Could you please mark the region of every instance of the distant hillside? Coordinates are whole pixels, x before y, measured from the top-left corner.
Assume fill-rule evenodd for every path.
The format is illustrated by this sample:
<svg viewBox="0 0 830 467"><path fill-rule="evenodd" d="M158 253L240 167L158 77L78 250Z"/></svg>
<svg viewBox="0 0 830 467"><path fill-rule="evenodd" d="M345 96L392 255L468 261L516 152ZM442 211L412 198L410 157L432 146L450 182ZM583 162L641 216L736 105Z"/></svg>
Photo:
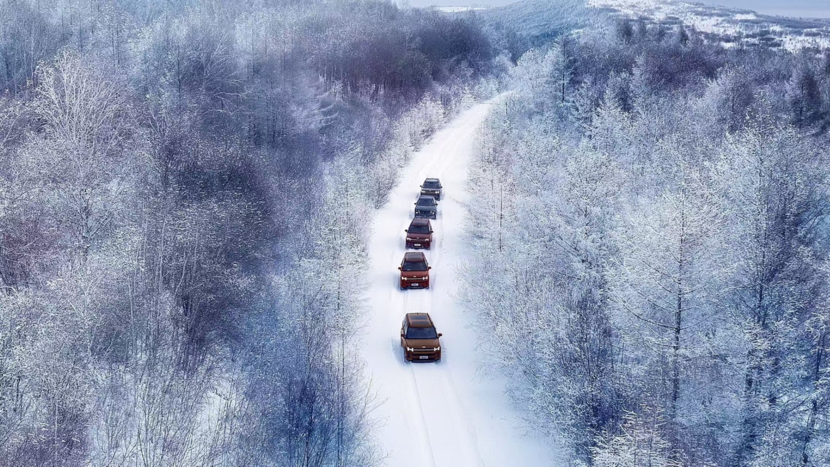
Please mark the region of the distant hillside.
<svg viewBox="0 0 830 467"><path fill-rule="evenodd" d="M588 0L588 7L593 10L606 13L613 17L642 21L647 24L677 25L681 24L695 29L711 42L717 42L726 47L753 47L782 48L793 51L802 49L823 50L830 48L830 18L793 18L765 15L749 10L724 7L709 6L697 3L667 0Z"/></svg>
<svg viewBox="0 0 830 467"><path fill-rule="evenodd" d="M585 0L528 0L501 7L484 10L477 13L494 30L507 32L509 40L514 42L508 47L515 58L528 48L548 42L563 32L585 26L589 10L585 8Z"/></svg>

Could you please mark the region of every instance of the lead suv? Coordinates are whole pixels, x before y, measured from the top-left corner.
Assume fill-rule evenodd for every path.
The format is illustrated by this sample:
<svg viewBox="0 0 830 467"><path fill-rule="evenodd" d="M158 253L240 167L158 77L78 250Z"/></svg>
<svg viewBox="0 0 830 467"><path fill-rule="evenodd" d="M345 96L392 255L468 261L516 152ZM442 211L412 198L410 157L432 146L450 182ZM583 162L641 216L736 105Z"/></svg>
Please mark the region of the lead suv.
<svg viewBox="0 0 830 467"><path fill-rule="evenodd" d="M415 203L414 218L422 218L437 219L437 202L433 196L425 195L421 195Z"/></svg>
<svg viewBox="0 0 830 467"><path fill-rule="evenodd" d="M429 270L432 268L428 265L424 252L406 252L400 266L398 268L400 271L400 287L402 290L410 288L421 288L428 289L430 284Z"/></svg>
<svg viewBox="0 0 830 467"><path fill-rule="evenodd" d="M436 200L440 200L441 194L442 186L438 178L426 178L422 185L420 186L421 190L420 193L423 195L429 195L433 196Z"/></svg>
<svg viewBox="0 0 830 467"><path fill-rule="evenodd" d="M407 361L441 361L441 348L439 338L443 335L437 332L429 314L425 313L407 313L402 323L400 334L404 358Z"/></svg>
<svg viewBox="0 0 830 467"><path fill-rule="evenodd" d="M405 231L407 233L406 238L405 247L409 249L415 249L419 248L430 249L433 235L433 231L429 219L417 218L416 217Z"/></svg>

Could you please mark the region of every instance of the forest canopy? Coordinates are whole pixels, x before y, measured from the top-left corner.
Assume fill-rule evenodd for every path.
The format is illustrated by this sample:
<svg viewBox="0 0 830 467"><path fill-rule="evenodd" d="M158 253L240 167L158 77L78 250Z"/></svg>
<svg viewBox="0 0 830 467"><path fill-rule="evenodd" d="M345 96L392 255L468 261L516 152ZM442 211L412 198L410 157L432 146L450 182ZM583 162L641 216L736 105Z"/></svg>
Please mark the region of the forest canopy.
<svg viewBox="0 0 830 467"><path fill-rule="evenodd" d="M0 457L10 465L310 465L368 466L380 458L370 439L372 397L358 364L337 343L352 331L354 310L361 305L353 274L365 260L363 224L370 208L382 204L409 155L442 123L478 95L490 93L484 81L492 74L495 51L477 19L399 8L386 1L200 1L21 0L0 2L0 353Z"/></svg>
<svg viewBox="0 0 830 467"><path fill-rule="evenodd" d="M828 129L830 125L830 52L809 48L793 51L760 47L728 47L681 25L619 19L595 24L524 53L513 71L513 89L484 127L470 185L482 201L470 208L469 240L475 246L466 285L467 307L478 317L505 373L515 375L514 396L533 415L532 422L569 443L571 459L579 465L612 466L633 465L705 466L827 465L830 461L830 308L830 254Z"/></svg>

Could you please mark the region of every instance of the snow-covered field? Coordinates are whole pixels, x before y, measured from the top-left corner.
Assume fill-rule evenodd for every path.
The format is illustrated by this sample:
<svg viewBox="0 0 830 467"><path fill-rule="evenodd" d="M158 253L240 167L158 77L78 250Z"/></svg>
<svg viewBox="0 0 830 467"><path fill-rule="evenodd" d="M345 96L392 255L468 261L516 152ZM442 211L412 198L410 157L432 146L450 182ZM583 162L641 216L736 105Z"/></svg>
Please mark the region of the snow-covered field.
<svg viewBox="0 0 830 467"><path fill-rule="evenodd" d="M748 10L706 6L699 3L668 0L586 0L589 7L610 10L621 16L632 18L643 18L647 20L671 24L680 23L699 31L724 38L723 45L727 47L735 47L739 42L749 46L762 45L780 47L793 51L805 48L830 49L830 19L797 19L765 15Z"/></svg>
<svg viewBox="0 0 830 467"><path fill-rule="evenodd" d="M473 150L476 131L492 107L491 103L480 103L461 115L433 137L427 145L414 156L386 205L376 213L369 245L370 263L369 314L365 330L363 354L373 386L383 404L374 412L380 423L376 430L380 447L387 455L385 464L389 466L465 466L512 467L557 465L553 449L545 439L531 432L505 393L505 380L489 372L485 375L479 370L488 363L488 349L478 346L471 316L463 313L458 303L458 270L464 264L465 246L462 242L462 222L466 203L474 201L475 196L465 192L468 161ZM411 219L420 183L427 177L440 177L445 191L440 202L438 220L433 222L435 236L433 248L425 253L432 268L431 289L402 291L398 288L398 266L404 254L404 231ZM399 342L401 320L407 312L428 312L442 334L443 360L439 363L404 363Z"/></svg>

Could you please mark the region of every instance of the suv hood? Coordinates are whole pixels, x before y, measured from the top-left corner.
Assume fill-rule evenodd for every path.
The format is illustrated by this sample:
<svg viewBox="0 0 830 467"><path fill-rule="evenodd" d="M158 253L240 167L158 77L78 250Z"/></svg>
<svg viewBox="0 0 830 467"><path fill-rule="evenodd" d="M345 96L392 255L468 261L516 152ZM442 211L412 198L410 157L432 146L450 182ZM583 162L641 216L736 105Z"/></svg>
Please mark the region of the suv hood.
<svg viewBox="0 0 830 467"><path fill-rule="evenodd" d="M404 338L406 346L416 349L423 349L421 348L433 349L440 346L440 342L439 339L408 339Z"/></svg>
<svg viewBox="0 0 830 467"><path fill-rule="evenodd" d="M432 235L428 233L408 233L407 232L406 237L416 239L428 239Z"/></svg>
<svg viewBox="0 0 830 467"><path fill-rule="evenodd" d="M429 271L401 271L401 277L414 278L420 278L427 277L429 273Z"/></svg>

